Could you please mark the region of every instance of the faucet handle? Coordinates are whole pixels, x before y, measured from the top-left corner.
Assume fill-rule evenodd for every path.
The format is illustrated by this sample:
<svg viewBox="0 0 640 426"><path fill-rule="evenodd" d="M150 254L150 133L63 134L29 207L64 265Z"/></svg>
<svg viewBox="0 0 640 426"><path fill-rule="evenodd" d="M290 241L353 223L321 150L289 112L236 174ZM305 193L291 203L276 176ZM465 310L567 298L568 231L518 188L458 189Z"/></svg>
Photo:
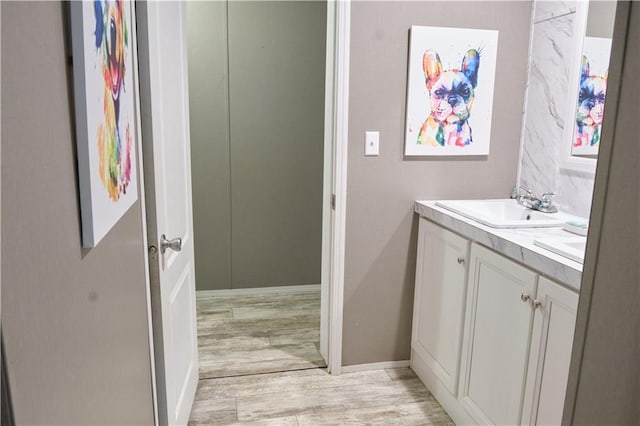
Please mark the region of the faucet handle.
<svg viewBox="0 0 640 426"><path fill-rule="evenodd" d="M518 193L521 194L521 192L525 192L527 196L534 198L535 198L533 191L524 186L519 186Z"/></svg>
<svg viewBox="0 0 640 426"><path fill-rule="evenodd" d="M556 196L556 192L551 192L547 193L544 193L541 197L539 210L546 212L552 213L557 212L557 209L554 205L553 207L553 203L552 199Z"/></svg>

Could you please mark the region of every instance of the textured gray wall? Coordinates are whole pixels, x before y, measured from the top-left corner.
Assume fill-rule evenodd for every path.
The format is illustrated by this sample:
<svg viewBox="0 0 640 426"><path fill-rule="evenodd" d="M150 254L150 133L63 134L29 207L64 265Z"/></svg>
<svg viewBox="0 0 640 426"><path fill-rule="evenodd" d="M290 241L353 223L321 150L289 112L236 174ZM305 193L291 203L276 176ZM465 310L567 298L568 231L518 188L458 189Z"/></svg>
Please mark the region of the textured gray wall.
<svg viewBox="0 0 640 426"><path fill-rule="evenodd" d="M611 38L613 34L613 30L615 18L616 2L610 1L599 1L589 0L588 15L586 31L586 36L597 37Z"/></svg>
<svg viewBox="0 0 640 426"><path fill-rule="evenodd" d="M515 184L526 76L531 3L516 2L352 2L351 7L351 48L349 134L343 353L343 365L409 359L415 267L417 220L413 213L413 200L428 199L507 198ZM488 157L432 159L403 159L409 28L413 25L447 26L500 30L499 34L491 144L491 153ZM380 130L380 157L366 159L363 154L364 130Z"/></svg>
<svg viewBox="0 0 640 426"><path fill-rule="evenodd" d="M613 43L608 92L613 107L605 113L605 126L612 130L603 134L595 186L594 203L576 329L576 335L563 424L591 424L640 425L640 272L639 268L640 238L640 200L638 188L640 184L640 146L638 142L640 109L638 102L640 87L637 76L640 65L640 2L628 2L618 4L625 12L630 8L629 29L625 31L626 12L617 17Z"/></svg>
<svg viewBox="0 0 640 426"><path fill-rule="evenodd" d="M188 55L189 71L190 134L191 140L194 231L194 244L197 290L230 288L231 276L231 230L229 116L226 1L188 2L187 7Z"/></svg>
<svg viewBox="0 0 640 426"><path fill-rule="evenodd" d="M136 202L94 250L81 250L79 198L76 171L72 73L65 49L66 25L63 12L69 5L58 2L2 2L2 214L2 313L9 374L17 424L152 424L153 413L145 288L143 231L140 201Z"/></svg>
<svg viewBox="0 0 640 426"><path fill-rule="evenodd" d="M326 38L326 3L316 1L292 2L263 1L259 2L228 2L228 23L221 16L225 3L190 5L190 23L202 28L190 34L190 49L203 55L190 52L190 72L192 124L194 183L194 224L198 290L228 288L245 288L319 283L321 263L325 48ZM226 59L222 49L227 41L228 35L229 55ZM208 47L198 37L210 38L212 46ZM227 76L229 104L225 93ZM228 24L228 34L223 33Z"/></svg>

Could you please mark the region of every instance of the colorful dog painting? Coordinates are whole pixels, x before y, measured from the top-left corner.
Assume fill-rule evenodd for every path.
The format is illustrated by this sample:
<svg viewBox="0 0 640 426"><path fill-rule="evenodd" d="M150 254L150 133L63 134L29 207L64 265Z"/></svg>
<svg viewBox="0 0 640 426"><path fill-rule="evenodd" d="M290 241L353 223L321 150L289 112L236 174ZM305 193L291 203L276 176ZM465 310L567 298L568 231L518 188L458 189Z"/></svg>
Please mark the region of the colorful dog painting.
<svg viewBox="0 0 640 426"><path fill-rule="evenodd" d="M607 72L603 76L590 74L590 66L588 58L583 55L581 65L580 83L577 108L575 137L573 147L594 147L598 146L601 138L601 132L606 95L607 83Z"/></svg>
<svg viewBox="0 0 640 426"><path fill-rule="evenodd" d="M430 98L430 114L421 127L417 139L418 144L437 146L453 145L463 147L472 143L472 130L468 122L474 100L474 90L477 86L480 61L480 53L474 49L469 49L462 60L461 68L444 70L438 53L431 50L426 51L423 56L423 69L426 80L426 85Z"/></svg>
<svg viewBox="0 0 640 426"><path fill-rule="evenodd" d="M118 201L122 194L126 193L131 180L132 158L131 160L132 141L130 123L120 116L120 108L121 98L126 89L124 82L127 70L125 66L125 58L129 44L129 29L123 9L123 1L104 1L96 0L94 4L95 24L95 47L100 58L102 76L104 83L104 96L103 100L104 120L99 125L97 131L98 159L98 170L101 181L112 201Z"/></svg>
<svg viewBox="0 0 640 426"><path fill-rule="evenodd" d="M135 43L134 11L132 1L127 0L70 1L73 60L78 172L82 225L82 246L88 248L95 247L102 239L134 204L138 198L137 187L135 105L133 66L133 47Z"/></svg>
<svg viewBox="0 0 640 426"><path fill-rule="evenodd" d="M487 156L490 150L493 102L498 41L498 31L481 29L421 26L411 26L407 83L406 118L404 149L405 156Z"/></svg>

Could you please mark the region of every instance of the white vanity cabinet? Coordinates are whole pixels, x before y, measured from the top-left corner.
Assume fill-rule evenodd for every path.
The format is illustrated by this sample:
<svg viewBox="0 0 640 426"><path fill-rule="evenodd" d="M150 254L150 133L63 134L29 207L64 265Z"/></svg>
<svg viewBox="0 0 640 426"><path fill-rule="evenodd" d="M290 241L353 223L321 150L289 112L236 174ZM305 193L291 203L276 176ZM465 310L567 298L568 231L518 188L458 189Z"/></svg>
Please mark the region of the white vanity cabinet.
<svg viewBox="0 0 640 426"><path fill-rule="evenodd" d="M578 294L528 268L421 217L420 219L412 336L411 367L439 401L455 422L461 424L561 424L578 300Z"/></svg>
<svg viewBox="0 0 640 426"><path fill-rule="evenodd" d="M470 242L456 234L420 217L413 321L412 336L412 349L453 396L457 394L459 364L461 348L467 275L467 261Z"/></svg>
<svg viewBox="0 0 640 426"><path fill-rule="evenodd" d="M535 311L530 360L527 375L527 386L525 396L525 402L522 419L522 424L536 424L545 425L561 423L568 376L578 303L578 294L559 285L541 276L535 301L538 307Z"/></svg>
<svg viewBox="0 0 640 426"><path fill-rule="evenodd" d="M530 332L533 319L533 310L530 302L535 295L537 282L536 273L481 246L474 244L471 250L462 368L460 400L464 408L478 424L519 424L522 409L530 342Z"/></svg>

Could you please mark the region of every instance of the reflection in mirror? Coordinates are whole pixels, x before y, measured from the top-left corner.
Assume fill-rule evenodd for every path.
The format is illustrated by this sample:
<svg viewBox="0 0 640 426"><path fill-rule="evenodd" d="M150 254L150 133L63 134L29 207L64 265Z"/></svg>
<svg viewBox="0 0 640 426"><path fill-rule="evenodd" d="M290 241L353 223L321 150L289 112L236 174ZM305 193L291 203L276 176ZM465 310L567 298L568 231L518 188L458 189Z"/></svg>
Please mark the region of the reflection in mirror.
<svg viewBox="0 0 640 426"><path fill-rule="evenodd" d="M580 57L579 72L576 108L571 110L575 117L571 150L571 156L596 156L601 138L603 117L606 97L607 79L611 49L611 39L615 15L616 3L609 1L591 1L588 5L588 10L585 34L582 45L582 53Z"/></svg>
<svg viewBox="0 0 640 426"><path fill-rule="evenodd" d="M562 1L534 0L529 73L522 133L522 141L518 180L517 184L528 188L537 193L556 192L555 203L560 211L587 218L590 213L597 159L594 155L575 155L572 150L575 141L576 117L583 47L585 37L611 38L616 6L612 2L585 1L566 2ZM606 72L607 67L597 70L598 66L590 64L589 75ZM610 74L621 64L609 64ZM607 131L605 122L602 136L606 141ZM609 105L605 110L608 116L613 109Z"/></svg>
<svg viewBox="0 0 640 426"><path fill-rule="evenodd" d="M599 147L606 95L607 79L611 40L606 38L585 37L584 42L581 62L580 77L576 115L576 124L574 132L572 155L596 155Z"/></svg>

